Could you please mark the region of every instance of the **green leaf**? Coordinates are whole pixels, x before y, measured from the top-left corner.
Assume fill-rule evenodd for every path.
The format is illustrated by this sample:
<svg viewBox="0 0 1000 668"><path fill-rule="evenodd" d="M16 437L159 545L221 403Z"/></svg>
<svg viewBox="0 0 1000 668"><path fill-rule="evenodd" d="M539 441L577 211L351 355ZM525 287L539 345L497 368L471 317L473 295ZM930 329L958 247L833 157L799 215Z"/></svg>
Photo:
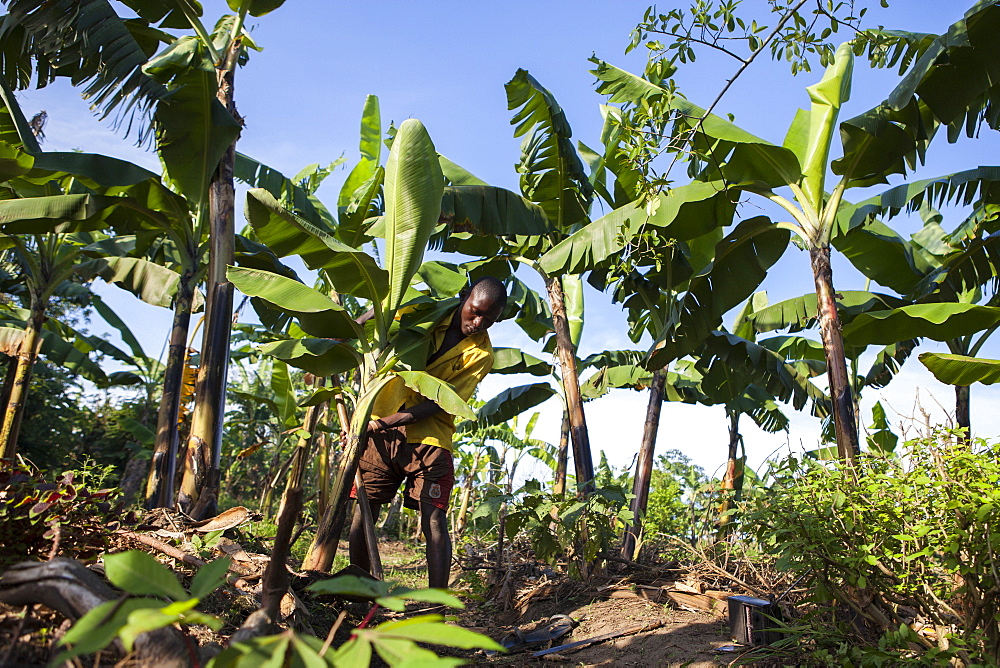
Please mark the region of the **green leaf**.
<svg viewBox="0 0 1000 668"><path fill-rule="evenodd" d="M162 601L145 598L129 598L131 599L109 601L89 610L73 625L59 641L59 646L72 645L72 649L63 651L53 660L59 665L74 657L93 653L110 645L126 622L131 613L140 609L160 609L163 605Z"/></svg>
<svg viewBox="0 0 1000 668"><path fill-rule="evenodd" d="M78 152L43 152L35 155L34 169L75 176L91 188L118 186L123 187L132 186L147 180L159 181L159 175L130 162L109 156L99 154Z"/></svg>
<svg viewBox="0 0 1000 668"><path fill-rule="evenodd" d="M251 297L259 297L297 318L303 331L318 336L344 339L349 338L358 338L361 333L357 324L342 307L325 295L295 280L270 272L247 268L230 266L227 271L227 278L244 294Z"/></svg>
<svg viewBox="0 0 1000 668"><path fill-rule="evenodd" d="M133 651L135 641L140 634L168 626L183 620L183 613L197 605L197 599L190 600L176 603L160 609L145 608L132 611L128 616L126 623L119 631L119 636L126 651L129 652Z"/></svg>
<svg viewBox="0 0 1000 668"><path fill-rule="evenodd" d="M468 272L458 266L438 261L428 261L423 263L417 271L416 276L429 287L433 295L438 298L445 298L455 296L468 284Z"/></svg>
<svg viewBox="0 0 1000 668"><path fill-rule="evenodd" d="M388 595L392 587L392 584L370 578L366 578L352 575L342 575L313 582L306 589L315 593L345 595L373 598Z"/></svg>
<svg viewBox="0 0 1000 668"><path fill-rule="evenodd" d="M42 4L28 0L8 2L10 30L16 25L23 26L21 49L32 58L19 58L17 70L22 82L9 82L16 87L27 87L31 79L31 65L35 66L39 82L55 75L70 78L75 86L83 86L81 93L99 112L102 119L114 113L119 119L128 119L135 113L143 118L152 105L167 94L167 90L142 70L156 44L144 44L130 29L130 22L119 17L110 2L53 2ZM28 148L37 152L37 146Z"/></svg>
<svg viewBox="0 0 1000 668"><path fill-rule="evenodd" d="M502 647L493 640L483 635L466 629L445 624L441 615L424 615L398 621L380 624L375 630L380 637L396 638L466 649L472 649L476 648L502 651Z"/></svg>
<svg viewBox="0 0 1000 668"><path fill-rule="evenodd" d="M327 661L331 663L335 666L357 666L361 667L370 665L372 656L372 648L368 639L355 635L342 645L331 655L327 655Z"/></svg>
<svg viewBox="0 0 1000 668"><path fill-rule="evenodd" d="M924 352L917 357L939 381L950 385L967 386L977 382L988 384L993 384L1000 381L1000 360L980 358L959 355Z"/></svg>
<svg viewBox="0 0 1000 668"><path fill-rule="evenodd" d="M238 12L245 8L250 15L256 17L262 16L278 8L284 4L285 0L227 0L227 3L232 11Z"/></svg>
<svg viewBox="0 0 1000 668"><path fill-rule="evenodd" d="M698 152L709 152L718 157L725 157L725 161L708 166L699 178L704 181L724 180L731 183L762 182L773 188L799 182L802 175L798 159L792 150L772 144L745 131L734 124L713 114L706 115L707 111L678 95L669 101L669 107L680 112L681 116L673 131L692 133L697 128L698 132L691 137L690 146ZM698 119L704 119L699 128Z"/></svg>
<svg viewBox="0 0 1000 668"><path fill-rule="evenodd" d="M40 234L53 231L68 231L70 221L88 221L96 218L107 209L122 201L114 197L106 197L89 194L73 194L0 200L0 224L7 234Z"/></svg>
<svg viewBox="0 0 1000 668"><path fill-rule="evenodd" d="M389 609L399 612L405 610L405 600L408 600L440 604L459 609L464 609L465 605L457 596L442 589L424 589L416 590L405 587L393 587L389 595L378 597L375 602Z"/></svg>
<svg viewBox="0 0 1000 668"><path fill-rule="evenodd" d="M150 429L137 420L126 416L120 416L118 419L122 427L139 443L146 446L152 446L155 439L155 433Z"/></svg>
<svg viewBox="0 0 1000 668"><path fill-rule="evenodd" d="M334 223L333 215L321 203L297 182L287 177L279 171L237 151L234 168L234 177L252 188L261 188L267 191L285 208L296 213L306 220L323 221L326 226L332 227Z"/></svg>
<svg viewBox="0 0 1000 668"><path fill-rule="evenodd" d="M860 314L843 328L844 342L852 346L861 346L875 344L885 345L913 338L928 338L938 341L945 341L978 332L1000 323L1000 308L958 303L908 304L889 311L877 311Z"/></svg>
<svg viewBox="0 0 1000 668"><path fill-rule="evenodd" d="M543 255L539 260L542 270L551 275L559 275L565 273L582 273L597 267L610 258L618 260L617 256L624 248L625 243L640 227L649 218L644 210L634 201L609 213L562 240Z"/></svg>
<svg viewBox="0 0 1000 668"><path fill-rule="evenodd" d="M403 379L407 387L433 401L441 408L449 414L472 420L476 420L476 415L465 401L456 393L451 385L423 371L400 371L396 373Z"/></svg>
<svg viewBox="0 0 1000 668"><path fill-rule="evenodd" d="M381 299L388 291L388 274L376 264L369 255L338 240L325 224L318 220L309 221L287 210L267 190L253 189L247 192L246 216L261 242L265 244L278 256L299 255L309 269L324 271L337 291L344 294L349 294L365 299Z"/></svg>
<svg viewBox="0 0 1000 668"><path fill-rule="evenodd" d="M777 227L765 217L756 217L742 222L716 246L715 261L709 271L692 279L682 301L676 330L661 333L669 337L664 346L653 353L650 362L652 368L664 367L670 361L692 353L710 333L721 325L723 315L740 304L754 292L764 279L768 270L781 256L788 245L789 233Z"/></svg>
<svg viewBox="0 0 1000 668"><path fill-rule="evenodd" d="M441 222L446 223L452 232L470 232L483 236L541 235L550 231L551 227L542 208L528 200L506 189L487 185L452 185L444 189L440 208Z"/></svg>
<svg viewBox="0 0 1000 668"><path fill-rule="evenodd" d="M385 172L385 263L389 273L389 289L384 308L386 320L391 319L399 307L412 278L421 264L426 245L438 220L443 190L443 177L433 144L423 125L416 119L408 119L401 124L393 142Z"/></svg>
<svg viewBox="0 0 1000 668"><path fill-rule="evenodd" d="M596 64L596 68L590 71L600 82L597 88L598 94L608 95L610 104L627 103L638 104L655 102L670 96L669 91L656 85L644 78L626 71L597 58L591 56L590 61Z"/></svg>
<svg viewBox="0 0 1000 668"><path fill-rule="evenodd" d="M178 273L160 264L143 258L123 257L103 257L91 261L100 277L107 282L129 291L144 302L159 307L169 308L178 289L180 278Z"/></svg>
<svg viewBox="0 0 1000 668"><path fill-rule="evenodd" d="M843 234L836 234L831 240L833 245L848 258L851 263L868 278L901 294L911 293L929 269L928 265L920 260L913 245L899 236L895 231L877 220L862 226L856 227Z"/></svg>
<svg viewBox="0 0 1000 668"><path fill-rule="evenodd" d="M187 599L188 595L180 585L172 572L147 553L134 550L105 556L105 571L110 582L115 586L131 594L160 596L175 600Z"/></svg>
<svg viewBox="0 0 1000 668"><path fill-rule="evenodd" d="M183 74L172 79L170 95L158 104L154 116L157 132L157 148L165 169L164 180L175 185L180 193L192 202L206 202L209 183L223 154L239 135L240 125L217 99L218 84L215 71L188 67ZM192 50L197 48L195 39L188 48Z"/></svg>
<svg viewBox="0 0 1000 668"><path fill-rule="evenodd" d="M449 185L462 186L487 186L488 184L474 175L470 172L450 160L444 156L439 154L438 156L442 171Z"/></svg>
<svg viewBox="0 0 1000 668"><path fill-rule="evenodd" d="M581 384L581 394L588 399L594 399L604 395L613 388L631 388L637 390L648 388L652 378L652 372L638 365L630 364L602 368L593 374Z"/></svg>
<svg viewBox="0 0 1000 668"><path fill-rule="evenodd" d="M850 94L854 56L849 42L844 42L837 50L833 61L826 69L821 81L807 88L812 103L809 114L809 128L805 145L800 148L793 148L801 161L803 175L802 186L808 206L814 211L820 211L824 201L824 184L827 171L831 142L841 106L848 101Z"/></svg>
<svg viewBox="0 0 1000 668"><path fill-rule="evenodd" d="M662 228L662 233L681 241L689 241L703 236L719 227L727 226L732 223L738 189L734 187L729 187L722 181L699 181L672 189L665 193L661 193L654 213L649 220L650 224Z"/></svg>
<svg viewBox="0 0 1000 668"><path fill-rule="evenodd" d="M973 136L979 116L996 102L995 67L997 60L997 44L992 38L1000 28L1000 11L991 2L976 2L963 17L934 39L890 94L887 102L894 109L900 109L912 103L915 94L937 120L952 126L951 136L957 135L957 130L966 129L969 136ZM993 128L997 128L997 120L987 113L987 120ZM925 131L934 131L929 122L925 119Z"/></svg>
<svg viewBox="0 0 1000 668"><path fill-rule="evenodd" d="M10 88L2 73L0 73L0 142L8 143L11 149L18 149L32 153L39 153L41 149L16 98ZM31 168L32 160L26 160L21 167L16 167L11 174L16 175L26 173L20 170L24 167ZM13 157L16 153L10 152L6 149L0 149L0 154L5 158ZM3 170L10 169L11 165L0 168L0 175L5 181L9 178Z"/></svg>
<svg viewBox="0 0 1000 668"><path fill-rule="evenodd" d="M542 403L557 393L547 382L542 382L509 388L499 393L476 411L477 418L482 425L496 425L504 423L529 409Z"/></svg>
<svg viewBox="0 0 1000 668"><path fill-rule="evenodd" d="M748 319L753 325L757 332L762 332L788 328L794 333L815 325L817 310L816 294L812 292L802 296L782 301L768 306L750 315ZM837 308L842 320L846 321L861 313L888 308L895 308L907 304L905 300L890 295L861 291L839 291L837 295Z"/></svg>
<svg viewBox="0 0 1000 668"><path fill-rule="evenodd" d="M494 351L494 361L491 373L507 374L526 373L536 376L549 376L552 372L552 365L542 360L527 354L516 348L496 347Z"/></svg>
<svg viewBox="0 0 1000 668"><path fill-rule="evenodd" d="M190 583L190 593L194 598L201 599L206 597L210 593L220 586L226 581L226 577L231 560L229 557L223 557L212 561L201 567Z"/></svg>
<svg viewBox="0 0 1000 668"><path fill-rule="evenodd" d="M359 366L360 360L356 352L346 344L330 339L305 338L279 341L259 345L260 352L285 362L291 366L302 369L321 377L344 372Z"/></svg>
<svg viewBox="0 0 1000 668"><path fill-rule="evenodd" d="M13 146L7 143L0 143L0 182L7 181L16 177L26 174L31 170L35 159L29 154L19 150Z"/></svg>
<svg viewBox="0 0 1000 668"><path fill-rule="evenodd" d="M520 175L520 189L523 196L539 205L544 211L551 225L561 232L569 232L573 226L590 222L588 213L593 196L593 189L580 156L572 142L572 130L563 110L552 94L524 69L519 69L505 87L509 109L516 111L510 122L515 126L514 137L524 137L517 170Z"/></svg>

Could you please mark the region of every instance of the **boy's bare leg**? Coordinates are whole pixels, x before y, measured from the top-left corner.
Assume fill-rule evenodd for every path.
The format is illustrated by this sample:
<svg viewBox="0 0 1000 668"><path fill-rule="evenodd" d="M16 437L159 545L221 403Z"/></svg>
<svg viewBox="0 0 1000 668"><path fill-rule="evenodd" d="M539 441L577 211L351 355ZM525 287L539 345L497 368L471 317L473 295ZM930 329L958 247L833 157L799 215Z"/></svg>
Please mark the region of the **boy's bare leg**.
<svg viewBox="0 0 1000 668"><path fill-rule="evenodd" d="M447 524L447 517L445 511L428 503L421 502L420 506L422 530L426 541L429 586L433 588L447 588L449 583L452 554L452 546Z"/></svg>
<svg viewBox="0 0 1000 668"><path fill-rule="evenodd" d="M350 563L362 568L367 572L371 572L370 564L361 511L358 502L356 502L349 534L349 549ZM381 505L369 502L371 510L373 521L378 521Z"/></svg>

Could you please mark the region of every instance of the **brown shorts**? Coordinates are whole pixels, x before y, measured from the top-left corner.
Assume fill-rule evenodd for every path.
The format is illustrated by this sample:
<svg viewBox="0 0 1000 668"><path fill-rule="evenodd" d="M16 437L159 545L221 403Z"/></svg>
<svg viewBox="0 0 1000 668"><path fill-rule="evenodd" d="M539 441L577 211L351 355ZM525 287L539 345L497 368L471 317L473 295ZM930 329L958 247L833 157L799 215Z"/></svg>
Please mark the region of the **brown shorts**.
<svg viewBox="0 0 1000 668"><path fill-rule="evenodd" d="M454 469L453 454L447 449L432 445L406 442L405 427L379 431L370 435L367 446L360 460L359 467L369 500L373 503L382 504L390 502L398 490L401 483L405 480L404 506L415 510L419 508L419 503L426 503L446 511L454 481Z"/></svg>

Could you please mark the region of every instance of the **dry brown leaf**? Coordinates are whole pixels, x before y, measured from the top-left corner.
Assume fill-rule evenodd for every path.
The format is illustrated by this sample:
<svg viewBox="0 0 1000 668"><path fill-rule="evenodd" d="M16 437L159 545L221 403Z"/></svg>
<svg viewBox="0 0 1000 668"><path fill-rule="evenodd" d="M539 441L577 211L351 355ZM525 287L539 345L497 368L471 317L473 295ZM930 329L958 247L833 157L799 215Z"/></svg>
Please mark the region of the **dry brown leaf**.
<svg viewBox="0 0 1000 668"><path fill-rule="evenodd" d="M214 517L190 524L190 528L197 532L206 533L217 531L222 531L236 527L244 523L250 519L250 511L246 508L242 506L238 506L226 510Z"/></svg>

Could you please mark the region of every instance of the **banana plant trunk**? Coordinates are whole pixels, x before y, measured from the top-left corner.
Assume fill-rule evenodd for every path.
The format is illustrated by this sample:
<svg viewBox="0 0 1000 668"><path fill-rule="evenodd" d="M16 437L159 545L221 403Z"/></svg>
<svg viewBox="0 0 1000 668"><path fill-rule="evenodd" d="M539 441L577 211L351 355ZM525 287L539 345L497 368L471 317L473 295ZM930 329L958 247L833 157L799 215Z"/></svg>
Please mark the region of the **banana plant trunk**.
<svg viewBox="0 0 1000 668"><path fill-rule="evenodd" d="M317 511L318 516L323 517L326 513L330 506L330 473L329 460L322 469L318 481L320 502ZM334 395L334 404L342 436L346 438L350 423L350 418L342 391ZM341 375L334 375L331 379L333 387L341 387ZM329 458L329 449L326 456Z"/></svg>
<svg viewBox="0 0 1000 668"><path fill-rule="evenodd" d="M363 452L361 444L366 437L366 424L361 433L351 430L339 462L337 474L331 490L331 504L320 520L315 536L303 565L303 570L329 572L335 557L338 544L346 519L350 489L358 469L358 463Z"/></svg>
<svg viewBox="0 0 1000 668"><path fill-rule="evenodd" d="M622 557L630 560L634 559L642 524L642 518L647 510L654 456L655 445L663 400L667 372L665 368L655 372L650 386L647 410L632 491L634 496L631 505L633 519L631 523L625 525L622 544Z"/></svg>
<svg viewBox="0 0 1000 668"><path fill-rule="evenodd" d="M226 281L226 268L234 262L235 234L235 193L233 177L237 137L223 155L209 185L210 249L208 279L209 301L205 308L208 314L202 350L202 361L197 384L195 408L185 461L185 479L182 485L182 505L193 518L200 519L212 515L216 510L220 479L221 452L233 300L233 286ZM217 98L239 122L234 101L234 73L241 40L233 39L218 70L219 84Z"/></svg>
<svg viewBox="0 0 1000 668"><path fill-rule="evenodd" d="M741 490L737 486L737 480L742 478L738 453L741 437L739 430L739 412L726 408L729 419L729 438L727 462L726 468L722 483L723 499L719 509L719 535L720 539L728 533L731 526L731 516L728 511L732 508L733 504Z"/></svg>
<svg viewBox="0 0 1000 668"><path fill-rule="evenodd" d="M965 430L963 435L960 440L967 444L971 442L970 390L970 386L955 386L956 402L956 428Z"/></svg>
<svg viewBox="0 0 1000 668"><path fill-rule="evenodd" d="M461 535L465 528L471 499L473 486L475 477L479 469L482 454L481 450L476 453L472 467L468 473L464 482L462 496L459 510L456 517L454 534L456 539Z"/></svg>
<svg viewBox="0 0 1000 668"><path fill-rule="evenodd" d="M317 485L317 514L321 516L327 508L329 499L329 483L331 452L331 441L328 433L324 431L322 434L317 434L317 443L318 447L316 467ZM328 402L324 402L319 420L319 424L328 425L330 413Z"/></svg>
<svg viewBox="0 0 1000 668"><path fill-rule="evenodd" d="M345 524L350 498L350 492L367 439L367 425L375 397L389 379L387 376L377 381L370 377L363 385L364 389L356 404L346 436L346 441L338 462L337 471L330 493L330 504L326 512L320 518L314 538L302 566L306 570L329 572L335 558L339 540Z"/></svg>
<svg viewBox="0 0 1000 668"><path fill-rule="evenodd" d="M216 285L213 296L196 388L196 400L184 463L185 467L178 502L188 515L196 519L202 519L215 514L220 480L222 425L224 417L225 393L229 357L230 329L234 289L231 283ZM210 326L213 321L224 320L226 325Z"/></svg>
<svg viewBox="0 0 1000 668"><path fill-rule="evenodd" d="M154 448L146 487L145 504L147 509L158 507L172 508L174 500L173 482L176 475L176 466L179 437L178 421L183 381L187 342L193 298L193 290L190 273L185 273L181 279L175 299L173 321L168 345L167 360L164 376L164 385L159 407Z"/></svg>
<svg viewBox="0 0 1000 668"><path fill-rule="evenodd" d="M830 260L830 246L809 249L816 290L819 325L828 372L828 378L839 457L850 462L860 454L858 430L844 348L841 324L837 311Z"/></svg>
<svg viewBox="0 0 1000 668"><path fill-rule="evenodd" d="M558 278L547 276L546 281L557 344L557 351L560 363L562 379L570 423L570 430L578 491L584 493L593 491L594 472L590 442L580 391L575 352L568 323L562 286Z"/></svg>
<svg viewBox="0 0 1000 668"><path fill-rule="evenodd" d="M33 296L31 302L30 315L26 325L23 339L16 358L17 362L9 397L4 412L2 425L0 425L0 459L12 460L15 455L20 426L23 416L33 364L37 357L41 334L41 329L45 319L46 302Z"/></svg>
<svg viewBox="0 0 1000 668"><path fill-rule="evenodd" d="M564 405L562 423L560 433L560 437L557 455L557 465L553 487L554 494L564 494L566 489L568 462L568 456L570 437L570 424L568 411Z"/></svg>

